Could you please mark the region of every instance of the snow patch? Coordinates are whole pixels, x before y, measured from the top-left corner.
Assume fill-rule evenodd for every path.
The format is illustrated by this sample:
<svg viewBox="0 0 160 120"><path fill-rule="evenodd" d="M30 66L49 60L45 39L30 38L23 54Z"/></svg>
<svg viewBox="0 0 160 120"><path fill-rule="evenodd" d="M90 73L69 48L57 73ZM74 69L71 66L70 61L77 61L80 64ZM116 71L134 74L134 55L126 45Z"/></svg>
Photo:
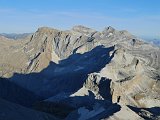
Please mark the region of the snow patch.
<svg viewBox="0 0 160 120"><path fill-rule="evenodd" d="M84 67L78 66L77 67L74 71L78 71L84 69Z"/></svg>
<svg viewBox="0 0 160 120"><path fill-rule="evenodd" d="M77 120L83 120L90 119L95 116L105 111L106 110L102 107L100 107L97 103L95 106L96 109L95 109L91 111L90 111L84 107L83 107L79 109L78 110L79 115L80 113L80 118Z"/></svg>
<svg viewBox="0 0 160 120"><path fill-rule="evenodd" d="M81 89L74 93L75 94L70 95L71 97L78 96L86 96L87 95L88 97L89 94L88 89L83 86Z"/></svg>
<svg viewBox="0 0 160 120"><path fill-rule="evenodd" d="M100 57L105 57L107 55L105 54Z"/></svg>

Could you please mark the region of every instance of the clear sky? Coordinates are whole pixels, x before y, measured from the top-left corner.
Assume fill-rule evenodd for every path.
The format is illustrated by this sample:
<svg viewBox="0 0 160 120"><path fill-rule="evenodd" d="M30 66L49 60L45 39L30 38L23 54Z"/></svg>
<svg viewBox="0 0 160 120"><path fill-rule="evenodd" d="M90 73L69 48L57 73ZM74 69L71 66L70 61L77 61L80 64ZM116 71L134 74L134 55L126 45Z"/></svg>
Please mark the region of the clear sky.
<svg viewBox="0 0 160 120"><path fill-rule="evenodd" d="M160 37L160 0L0 0L0 33L4 32L7 33L13 33L34 32L39 27L45 26L52 27L60 29L69 29L75 25L84 25L98 30L102 30L103 28L108 26L112 26L120 30L125 29L138 36L145 36Z"/></svg>

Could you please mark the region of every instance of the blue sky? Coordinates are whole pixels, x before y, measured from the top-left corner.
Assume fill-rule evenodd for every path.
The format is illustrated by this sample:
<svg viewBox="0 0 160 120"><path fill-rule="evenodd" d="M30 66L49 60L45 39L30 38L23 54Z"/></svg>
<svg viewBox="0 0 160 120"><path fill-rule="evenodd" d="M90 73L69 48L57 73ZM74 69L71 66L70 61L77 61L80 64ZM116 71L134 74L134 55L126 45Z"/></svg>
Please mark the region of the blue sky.
<svg viewBox="0 0 160 120"><path fill-rule="evenodd" d="M32 32L36 31L38 27L46 26L61 29L69 29L73 27L71 26L78 25L84 25L101 31L104 27L111 26L115 27L117 29L121 30L125 29L138 36L159 37L160 39L160 0L0 0L0 33L4 32L7 33L15 33Z"/></svg>

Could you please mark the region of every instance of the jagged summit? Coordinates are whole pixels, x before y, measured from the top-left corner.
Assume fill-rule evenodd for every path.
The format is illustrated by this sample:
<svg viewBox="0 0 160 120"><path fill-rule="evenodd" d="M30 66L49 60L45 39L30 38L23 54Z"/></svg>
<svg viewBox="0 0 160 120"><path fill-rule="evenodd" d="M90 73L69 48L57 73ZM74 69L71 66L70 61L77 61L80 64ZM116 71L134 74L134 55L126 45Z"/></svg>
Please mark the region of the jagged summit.
<svg viewBox="0 0 160 120"><path fill-rule="evenodd" d="M77 26L73 26L71 30L64 31L49 27L42 27L38 28L37 32L42 33L47 33L45 32L51 33L58 32L62 32L66 33L65 32L69 34L69 33L73 34L77 34L77 36L79 32L80 33L84 35L92 35L96 34L96 35L100 34L98 35L102 34L104 35L111 34L109 35L114 34L116 34L114 35L120 34L128 36L134 36L132 35L126 30L119 31L114 28L110 26L109 27L105 27L105 28L102 32L94 30L94 29L81 25L75 25Z"/></svg>
<svg viewBox="0 0 160 120"><path fill-rule="evenodd" d="M109 27L104 27L106 28L102 31L112 32L116 30L112 27L110 25Z"/></svg>
<svg viewBox="0 0 160 120"><path fill-rule="evenodd" d="M32 36L25 39L24 41L18 42L9 41L9 44L7 41L7 46L11 46L11 44L15 43L14 47L8 47L8 49L6 52L11 50L11 48L13 49L9 56L4 57L4 59L1 59L0 63L4 63L2 62L9 57L13 55L12 54L13 51L13 54L15 50L15 55L12 56L14 56L20 57L19 54L21 53L23 59L24 57L24 62L22 62L23 67L21 68L18 63L14 62L13 68L18 69L16 70L21 69L20 71L27 71L32 69L32 71L41 70L49 64L49 61L54 61L54 56L56 59L56 61L59 60L67 58L69 56L74 53L84 53L90 50L99 45L103 45L107 47L108 46L109 47L114 45L117 47L115 48L123 47L124 49L128 49L128 51L133 51L135 48L141 50L141 47L144 46L143 50L150 48L151 49L156 49L158 48L153 48L152 46L141 41L136 38L132 35L130 34L126 31L119 31L109 26L102 32L99 32L89 28L82 26L79 25L72 28L74 29L66 31L62 31L55 29L47 27L42 27L37 30ZM5 53L4 49L6 49L4 45L0 48L2 49L1 51ZM33 67L35 63L34 63L37 59L37 63L38 62L35 67ZM39 60L40 57L43 60ZM10 70L9 74L12 73ZM48 61L46 62L43 61Z"/></svg>

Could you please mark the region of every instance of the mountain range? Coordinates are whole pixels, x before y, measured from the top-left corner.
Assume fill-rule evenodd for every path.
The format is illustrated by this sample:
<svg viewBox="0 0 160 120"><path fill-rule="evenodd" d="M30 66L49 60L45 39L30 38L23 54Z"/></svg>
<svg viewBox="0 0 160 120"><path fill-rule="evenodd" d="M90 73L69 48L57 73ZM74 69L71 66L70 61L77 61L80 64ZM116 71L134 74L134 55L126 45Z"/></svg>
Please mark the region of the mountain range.
<svg viewBox="0 0 160 120"><path fill-rule="evenodd" d="M152 44L160 47L160 39L149 39L147 40L146 41Z"/></svg>
<svg viewBox="0 0 160 120"><path fill-rule="evenodd" d="M31 34L33 33L24 33L20 34L12 33L0 33L0 36L4 36L4 37L15 40L20 39L22 39L26 37Z"/></svg>
<svg viewBox="0 0 160 120"><path fill-rule="evenodd" d="M63 119L68 120L142 120L146 119L151 120L160 120L160 52L160 48L149 43L143 41L125 30L119 31L110 26L105 28L103 31L99 31L83 26L79 25L74 27L70 30L65 30L63 31L47 27L40 27L35 33L19 36L21 37L8 37L5 35L0 35L0 102L0 120L20 120L59 120ZM10 40L14 38L18 40Z"/></svg>

